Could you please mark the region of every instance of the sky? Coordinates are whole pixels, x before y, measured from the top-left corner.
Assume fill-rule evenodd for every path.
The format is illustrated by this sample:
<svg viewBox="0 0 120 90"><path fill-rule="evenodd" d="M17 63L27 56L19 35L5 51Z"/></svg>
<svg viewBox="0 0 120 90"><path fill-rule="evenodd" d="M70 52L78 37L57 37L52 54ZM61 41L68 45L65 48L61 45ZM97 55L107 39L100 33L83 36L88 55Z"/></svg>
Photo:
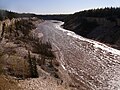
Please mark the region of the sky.
<svg viewBox="0 0 120 90"><path fill-rule="evenodd" d="M0 0L0 9L10 10L11 11L23 13L29 13L44 14L69 14L84 10L97 8L110 7L119 7L120 5L120 0Z"/></svg>

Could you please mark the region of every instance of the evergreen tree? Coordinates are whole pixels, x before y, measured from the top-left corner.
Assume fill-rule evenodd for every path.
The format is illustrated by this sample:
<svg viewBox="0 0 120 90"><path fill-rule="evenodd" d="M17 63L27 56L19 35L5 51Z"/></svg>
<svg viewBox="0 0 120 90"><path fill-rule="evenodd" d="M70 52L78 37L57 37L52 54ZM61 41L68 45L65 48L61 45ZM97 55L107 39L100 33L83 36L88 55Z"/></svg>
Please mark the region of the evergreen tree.
<svg viewBox="0 0 120 90"><path fill-rule="evenodd" d="M30 51L28 51L28 60L30 72L30 77L35 78L39 77L38 76L37 68L35 56L34 58L31 58Z"/></svg>

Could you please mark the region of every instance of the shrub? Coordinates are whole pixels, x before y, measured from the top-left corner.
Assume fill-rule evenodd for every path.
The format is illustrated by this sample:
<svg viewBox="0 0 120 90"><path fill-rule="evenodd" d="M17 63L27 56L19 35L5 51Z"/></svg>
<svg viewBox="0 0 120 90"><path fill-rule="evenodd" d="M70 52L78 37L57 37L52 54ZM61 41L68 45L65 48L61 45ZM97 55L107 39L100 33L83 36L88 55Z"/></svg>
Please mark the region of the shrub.
<svg viewBox="0 0 120 90"><path fill-rule="evenodd" d="M53 52L52 51L52 47L50 43L49 42L43 43L41 41L38 41L34 42L33 48L34 46L33 52L40 54L43 56L45 56L47 58L53 58L51 59L55 58L55 56Z"/></svg>
<svg viewBox="0 0 120 90"><path fill-rule="evenodd" d="M15 30L17 30L21 31L24 35L24 36L28 36L30 32L31 29L35 29L35 26L31 21L22 19L23 20L17 21L15 23L15 28L16 26Z"/></svg>
<svg viewBox="0 0 120 90"><path fill-rule="evenodd" d="M7 63L6 61L4 67L5 65L7 69L7 73L12 76L13 76L20 78L24 78L22 79L30 77L30 73L28 72L29 70L28 64L29 65L27 61L24 59L20 57L14 55L10 55L12 56L9 56L9 60L7 60Z"/></svg>
<svg viewBox="0 0 120 90"><path fill-rule="evenodd" d="M38 76L37 68L36 59L35 57L31 58L30 52L28 50L28 61L29 65L30 77L35 78L39 77Z"/></svg>

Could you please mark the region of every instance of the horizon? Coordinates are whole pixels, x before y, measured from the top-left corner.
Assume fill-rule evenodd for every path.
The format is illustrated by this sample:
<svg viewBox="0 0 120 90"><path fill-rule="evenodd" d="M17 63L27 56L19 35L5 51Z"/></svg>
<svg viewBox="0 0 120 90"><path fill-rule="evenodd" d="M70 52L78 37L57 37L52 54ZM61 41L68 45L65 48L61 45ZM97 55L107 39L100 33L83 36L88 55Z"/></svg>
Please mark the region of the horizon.
<svg viewBox="0 0 120 90"><path fill-rule="evenodd" d="M81 0L82 1L78 0L69 0L63 1L65 0L61 0L55 1L57 0L51 0L51 2L48 0L35 0L37 1L29 0L9 0L11 1L7 0L1 0L0 3L0 9L2 9L14 12L21 13L27 13L40 14L45 15L60 14L73 14L73 13L85 10L94 9L100 8L111 7L119 7L119 5L120 1L116 0L90 0L92 1L88 0L83 0L85 1Z"/></svg>
<svg viewBox="0 0 120 90"><path fill-rule="evenodd" d="M39 14L41 13L28 12L19 12L5 9L0 9L1 10L3 10L16 13L23 14L29 14L42 15L68 15L73 14L78 12L70 13L47 13L49 14L45 13L43 13ZM120 7L103 7L101 8L94 8L86 9L78 11L79 12L85 11L88 10L98 9L111 8L120 8Z"/></svg>

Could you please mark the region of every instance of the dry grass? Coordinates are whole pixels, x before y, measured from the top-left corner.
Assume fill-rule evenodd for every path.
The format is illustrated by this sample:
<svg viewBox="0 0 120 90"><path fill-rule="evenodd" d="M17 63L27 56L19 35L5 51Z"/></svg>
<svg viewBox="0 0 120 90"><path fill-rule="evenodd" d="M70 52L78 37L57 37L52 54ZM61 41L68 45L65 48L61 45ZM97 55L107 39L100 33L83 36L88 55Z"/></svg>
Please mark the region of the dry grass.
<svg viewBox="0 0 120 90"><path fill-rule="evenodd" d="M21 89L20 88L18 85L17 81L14 80L9 77L3 76L5 75L0 75L0 90L23 90Z"/></svg>
<svg viewBox="0 0 120 90"><path fill-rule="evenodd" d="M12 54L9 58L9 60L7 60L6 66L7 66L9 74L15 76L19 78L25 78L29 76L29 71L28 73L29 70L27 60L24 60L23 58L13 55Z"/></svg>

